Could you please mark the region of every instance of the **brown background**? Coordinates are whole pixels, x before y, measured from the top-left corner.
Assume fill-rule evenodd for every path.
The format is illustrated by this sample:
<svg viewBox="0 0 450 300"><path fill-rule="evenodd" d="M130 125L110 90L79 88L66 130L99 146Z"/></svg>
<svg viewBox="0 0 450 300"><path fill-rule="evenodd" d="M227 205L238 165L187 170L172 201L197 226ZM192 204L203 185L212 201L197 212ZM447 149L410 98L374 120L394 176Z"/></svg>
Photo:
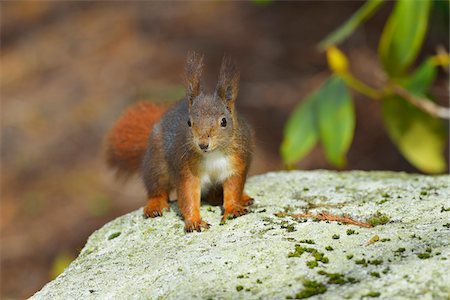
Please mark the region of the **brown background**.
<svg viewBox="0 0 450 300"><path fill-rule="evenodd" d="M322 37L341 24L360 6L362 2L290 2L259 5L253 3L216 1L212 2L87 2L1 2L1 121L2 126L1 161L2 165L1 192L1 298L21 298L30 296L51 278L50 271L58 259L67 255L75 257L91 233L105 222L144 205L144 190L137 178L126 184L115 181L101 158L102 138L126 106L138 99L174 100L183 95L183 70L186 53L190 50L203 51L206 60L205 83L210 89L214 86L221 58L225 52L236 60L242 72L238 108L251 122L257 132L257 151L251 174L283 169L278 153L284 123L295 105L322 81L328 74L325 58L315 47ZM383 130L378 103L355 94L357 122L354 142L349 152L347 169L417 171L406 162L391 143ZM378 64L375 51L381 30L393 4L389 3L342 46L351 58L353 71L370 83L373 67ZM434 17L423 55L433 53L436 45L448 45L448 31L439 17ZM303 169L332 168L324 159L321 149L317 148L297 166ZM448 103L447 77L443 72L432 92L440 103Z"/></svg>

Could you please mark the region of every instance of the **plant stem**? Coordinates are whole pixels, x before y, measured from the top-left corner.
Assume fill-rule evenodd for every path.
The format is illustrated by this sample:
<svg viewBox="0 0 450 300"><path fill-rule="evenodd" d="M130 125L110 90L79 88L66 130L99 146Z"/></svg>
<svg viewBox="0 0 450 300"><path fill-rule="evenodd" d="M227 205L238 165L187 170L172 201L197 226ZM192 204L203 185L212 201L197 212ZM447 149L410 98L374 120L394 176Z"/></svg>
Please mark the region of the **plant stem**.
<svg viewBox="0 0 450 300"><path fill-rule="evenodd" d="M444 119L450 119L450 108L439 106L429 99L424 97L418 97L409 92L408 90L395 83L388 82L384 79L382 81L382 89L376 89L369 86L355 77L349 72L344 73L338 74L351 88L366 96L375 100L379 100L388 94L393 94L404 99L414 106L434 117L438 117ZM439 65L448 61L448 55L441 55L434 57L435 63ZM382 77L386 78L386 76Z"/></svg>
<svg viewBox="0 0 450 300"><path fill-rule="evenodd" d="M367 85L355 77L351 74L347 72L348 73L342 74L340 75L343 80L351 87L355 90L368 97L374 99L378 100L379 98L380 100L383 95L383 93Z"/></svg>
<svg viewBox="0 0 450 300"><path fill-rule="evenodd" d="M395 84L391 86L391 90L395 95L399 96L407 101L411 104L433 116L438 117L444 119L450 119L450 108L440 106L436 104L430 100L426 98L416 96L410 93L409 91L398 85Z"/></svg>

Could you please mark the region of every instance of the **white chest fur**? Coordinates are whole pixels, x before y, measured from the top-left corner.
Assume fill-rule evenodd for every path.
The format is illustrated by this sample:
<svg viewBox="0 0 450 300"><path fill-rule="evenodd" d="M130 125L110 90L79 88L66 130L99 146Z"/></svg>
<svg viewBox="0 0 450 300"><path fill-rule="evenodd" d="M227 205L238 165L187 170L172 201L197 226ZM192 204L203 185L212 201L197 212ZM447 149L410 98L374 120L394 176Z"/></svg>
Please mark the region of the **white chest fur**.
<svg viewBox="0 0 450 300"><path fill-rule="evenodd" d="M204 154L201 162L200 171L201 184L202 192L206 192L209 187L214 184L220 184L233 174L233 172L230 160L227 156L220 151L215 151L213 152Z"/></svg>

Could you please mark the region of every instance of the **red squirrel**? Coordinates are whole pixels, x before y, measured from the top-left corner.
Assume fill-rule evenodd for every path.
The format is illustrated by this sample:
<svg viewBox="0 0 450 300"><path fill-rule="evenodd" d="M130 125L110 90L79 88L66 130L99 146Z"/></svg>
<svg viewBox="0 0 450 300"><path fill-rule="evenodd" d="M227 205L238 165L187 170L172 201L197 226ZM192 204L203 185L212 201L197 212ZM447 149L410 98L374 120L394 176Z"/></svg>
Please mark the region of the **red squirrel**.
<svg viewBox="0 0 450 300"><path fill-rule="evenodd" d="M253 131L246 121L237 115L235 104L238 92L239 74L234 63L227 56L223 59L217 86L213 94L205 94L200 83L203 67L203 56L193 52L188 54L186 69L186 96L170 108L160 105L144 102L137 103L122 115L109 134L106 143L106 154L108 164L122 173L140 172L147 192L148 202L144 209L145 218L162 216L164 210L169 210L169 194L174 190L177 195L177 201L185 223L185 232L200 231L209 228L209 224L201 219L200 212L201 197L207 200L223 198L223 211L222 222L229 218L241 216L248 212L246 207L254 202L243 190L252 156L253 146Z"/></svg>

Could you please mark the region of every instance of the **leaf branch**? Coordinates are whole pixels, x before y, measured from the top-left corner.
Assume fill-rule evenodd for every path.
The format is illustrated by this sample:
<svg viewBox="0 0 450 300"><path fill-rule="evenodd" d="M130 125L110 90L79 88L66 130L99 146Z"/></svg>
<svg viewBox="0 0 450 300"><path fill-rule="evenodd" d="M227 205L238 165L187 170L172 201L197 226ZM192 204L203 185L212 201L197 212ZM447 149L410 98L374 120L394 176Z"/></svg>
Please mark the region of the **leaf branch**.
<svg viewBox="0 0 450 300"><path fill-rule="evenodd" d="M418 108L434 117L438 117L444 119L450 119L450 108L446 107L440 106L428 99L423 97L418 97L414 95L404 88L396 84L390 86L391 90L395 95L399 96Z"/></svg>
<svg viewBox="0 0 450 300"><path fill-rule="evenodd" d="M434 117L445 119L450 119L450 108L437 105L436 103L425 97L419 97L413 94L401 86L388 80L389 77L381 70L376 70L375 74L379 74L379 79L381 88L378 89L371 87L357 78L350 72L348 60L344 53L334 46L332 46L327 49L327 58L330 69L344 80L346 84L356 91L374 100L379 100L388 95L393 94L404 99L414 106ZM440 53L432 58L434 65L448 66L449 61L450 61L448 53Z"/></svg>

